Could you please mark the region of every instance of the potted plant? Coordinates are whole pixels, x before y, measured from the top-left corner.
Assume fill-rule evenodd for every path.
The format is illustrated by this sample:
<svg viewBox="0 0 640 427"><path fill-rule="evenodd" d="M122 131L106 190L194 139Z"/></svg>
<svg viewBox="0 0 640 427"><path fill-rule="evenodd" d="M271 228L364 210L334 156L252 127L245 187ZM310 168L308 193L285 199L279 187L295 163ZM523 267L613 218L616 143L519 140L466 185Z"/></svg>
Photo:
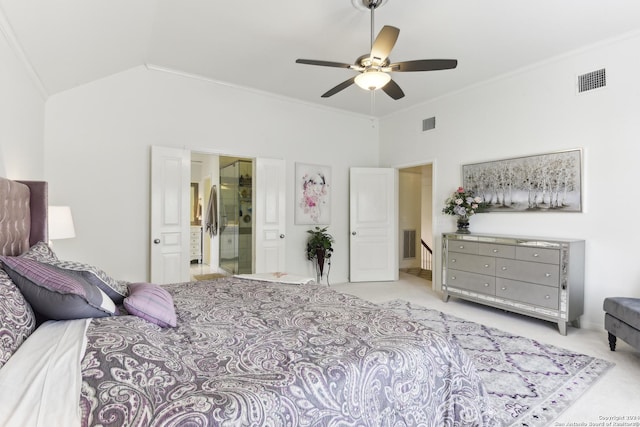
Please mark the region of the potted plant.
<svg viewBox="0 0 640 427"><path fill-rule="evenodd" d="M307 243L306 250L307 259L311 261L315 260L315 264L317 277L318 284L324 273L324 265L327 260L330 266L330 260L333 250L332 246L334 239L327 231L328 227L323 228L316 226L313 230L308 230L309 236Z"/></svg>

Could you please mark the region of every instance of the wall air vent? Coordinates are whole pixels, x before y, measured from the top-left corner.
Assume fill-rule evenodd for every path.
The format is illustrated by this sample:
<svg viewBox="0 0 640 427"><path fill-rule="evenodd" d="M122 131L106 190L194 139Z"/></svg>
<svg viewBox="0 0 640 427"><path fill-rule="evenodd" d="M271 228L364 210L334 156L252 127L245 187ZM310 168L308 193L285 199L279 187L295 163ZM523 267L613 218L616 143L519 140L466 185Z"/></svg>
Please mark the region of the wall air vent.
<svg viewBox="0 0 640 427"><path fill-rule="evenodd" d="M578 90L578 94L582 93L596 89L606 87L606 71L603 67L602 69L590 72L584 74L578 75L577 86Z"/></svg>
<svg viewBox="0 0 640 427"><path fill-rule="evenodd" d="M416 230L403 230L403 258L405 259L416 258Z"/></svg>
<svg viewBox="0 0 640 427"><path fill-rule="evenodd" d="M427 131L435 128L435 117L431 117L431 118L424 119L422 122L422 129L423 131Z"/></svg>

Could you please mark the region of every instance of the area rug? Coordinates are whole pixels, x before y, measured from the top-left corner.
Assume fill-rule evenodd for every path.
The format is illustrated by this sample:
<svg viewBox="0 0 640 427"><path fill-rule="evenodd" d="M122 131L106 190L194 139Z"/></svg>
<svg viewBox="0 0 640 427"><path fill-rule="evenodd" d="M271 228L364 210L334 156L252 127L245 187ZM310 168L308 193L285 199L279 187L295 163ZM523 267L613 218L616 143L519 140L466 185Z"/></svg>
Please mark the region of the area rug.
<svg viewBox="0 0 640 427"><path fill-rule="evenodd" d="M227 277L227 276L223 274L211 273L212 274L194 275L194 277L196 281L213 280L220 278L222 278Z"/></svg>
<svg viewBox="0 0 640 427"><path fill-rule="evenodd" d="M460 345L474 362L477 370L483 380L498 419L505 426L548 426L614 364L610 362L542 343L430 309L402 300L394 300L380 305L422 324L449 337Z"/></svg>

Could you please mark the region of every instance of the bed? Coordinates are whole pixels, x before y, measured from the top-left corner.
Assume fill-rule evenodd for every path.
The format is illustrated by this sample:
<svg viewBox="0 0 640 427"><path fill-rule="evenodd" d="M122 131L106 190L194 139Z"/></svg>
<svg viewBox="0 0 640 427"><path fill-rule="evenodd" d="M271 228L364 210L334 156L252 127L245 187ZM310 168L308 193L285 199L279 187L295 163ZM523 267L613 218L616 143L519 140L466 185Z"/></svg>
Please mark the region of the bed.
<svg viewBox="0 0 640 427"><path fill-rule="evenodd" d="M0 272L0 403L0 425L45 426L491 426L495 424L483 384L466 354L439 334L366 301L314 284L289 284L238 277L161 286L144 283L129 283L111 278L96 267L58 259L46 242L46 182L21 183L0 178L0 243L2 268Z"/></svg>

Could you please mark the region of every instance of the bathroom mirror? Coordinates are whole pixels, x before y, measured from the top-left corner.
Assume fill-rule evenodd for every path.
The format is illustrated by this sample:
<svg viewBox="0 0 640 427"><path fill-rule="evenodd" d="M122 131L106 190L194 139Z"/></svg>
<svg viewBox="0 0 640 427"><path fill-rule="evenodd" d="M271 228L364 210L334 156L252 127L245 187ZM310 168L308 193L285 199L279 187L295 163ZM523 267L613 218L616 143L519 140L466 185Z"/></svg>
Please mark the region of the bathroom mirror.
<svg viewBox="0 0 640 427"><path fill-rule="evenodd" d="M201 208L199 202L199 190L198 183L194 182L191 182L191 187L190 198L191 202L190 205L191 207L190 218L191 225L197 226L201 224Z"/></svg>

